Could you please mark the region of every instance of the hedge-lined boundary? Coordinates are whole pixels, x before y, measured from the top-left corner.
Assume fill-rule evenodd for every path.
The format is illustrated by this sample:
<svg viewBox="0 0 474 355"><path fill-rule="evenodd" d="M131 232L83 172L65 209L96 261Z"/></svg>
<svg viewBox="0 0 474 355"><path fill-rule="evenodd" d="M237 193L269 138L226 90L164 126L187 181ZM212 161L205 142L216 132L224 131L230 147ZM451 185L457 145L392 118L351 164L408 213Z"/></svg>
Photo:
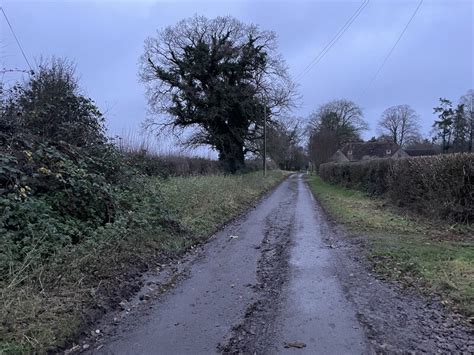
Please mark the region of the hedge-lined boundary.
<svg viewBox="0 0 474 355"><path fill-rule="evenodd" d="M452 154L446 155L393 159L380 159L348 163L330 163L322 164L319 169L319 174L324 181L361 190L376 195L385 195L394 203L399 206L408 208L418 213L437 218L447 218L454 221L470 222L474 220L474 154Z"/></svg>

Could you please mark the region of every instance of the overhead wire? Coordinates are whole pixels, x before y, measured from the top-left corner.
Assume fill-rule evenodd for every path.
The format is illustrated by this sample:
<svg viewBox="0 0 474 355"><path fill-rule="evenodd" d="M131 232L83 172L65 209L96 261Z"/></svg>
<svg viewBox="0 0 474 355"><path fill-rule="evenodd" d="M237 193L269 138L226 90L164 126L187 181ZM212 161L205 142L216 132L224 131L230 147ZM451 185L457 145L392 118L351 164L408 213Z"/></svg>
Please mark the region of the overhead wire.
<svg viewBox="0 0 474 355"><path fill-rule="evenodd" d="M315 67L324 57L339 39L349 28L368 4L370 0L364 0L358 8L354 12L339 30L335 35L325 46L313 60L297 75L296 80L299 80L303 75L307 73Z"/></svg>
<svg viewBox="0 0 474 355"><path fill-rule="evenodd" d="M1 12L2 12L5 19L9 27L18 46L21 52L24 59L31 71L33 71L33 69L29 62L21 44L13 29L13 28L3 8L4 7L0 7Z"/></svg>
<svg viewBox="0 0 474 355"><path fill-rule="evenodd" d="M380 73L390 57L399 43L401 39L407 30L410 24L413 20L420 8L423 3L424 0L420 0L417 6L400 34L392 47L385 57L381 64L370 81L369 83L363 91L364 94L366 91L373 83L377 78Z"/></svg>

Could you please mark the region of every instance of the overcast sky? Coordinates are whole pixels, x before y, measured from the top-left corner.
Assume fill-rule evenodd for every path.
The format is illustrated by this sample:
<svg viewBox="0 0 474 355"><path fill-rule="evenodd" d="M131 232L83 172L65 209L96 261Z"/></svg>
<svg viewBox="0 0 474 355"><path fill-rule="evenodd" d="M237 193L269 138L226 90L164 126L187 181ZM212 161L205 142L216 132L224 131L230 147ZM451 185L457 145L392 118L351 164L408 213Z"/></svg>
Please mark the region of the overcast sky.
<svg viewBox="0 0 474 355"><path fill-rule="evenodd" d="M263 29L275 31L278 37L279 49L287 63L291 74L297 76L319 53L360 5L363 0L343 1L289 1L110 1L106 0L46 1L3 0L2 5L30 61L49 56L67 57L76 63L82 87L107 115L108 128L111 135L138 130L148 111L143 86L137 80L137 61L142 52L144 39L156 31L195 14L208 16L231 15L244 22L257 24ZM315 68L304 75L298 82L303 105L294 111L294 115L305 117L319 105L334 98L349 98L360 105L371 128L363 137L368 138L377 134L376 122L385 108L398 104L410 104L421 116L423 132L426 136L435 117L432 112L439 97L445 97L457 102L460 96L474 87L474 0L425 0L400 42L375 81L365 90L386 55L394 44L418 4L419 0L372 0L357 19ZM5 21L1 18L1 68L28 68ZM17 77L13 74L6 74L3 81L12 81Z"/></svg>

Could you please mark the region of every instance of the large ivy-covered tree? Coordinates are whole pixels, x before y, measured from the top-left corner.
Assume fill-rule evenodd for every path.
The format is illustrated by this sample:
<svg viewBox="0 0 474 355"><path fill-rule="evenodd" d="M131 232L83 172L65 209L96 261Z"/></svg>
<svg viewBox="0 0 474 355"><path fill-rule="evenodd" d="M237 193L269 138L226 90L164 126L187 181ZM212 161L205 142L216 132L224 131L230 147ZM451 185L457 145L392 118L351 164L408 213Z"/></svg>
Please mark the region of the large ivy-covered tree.
<svg viewBox="0 0 474 355"><path fill-rule="evenodd" d="M219 157L227 171L235 172L243 168L245 153L255 151L260 145L254 143L261 139L264 107L265 104L268 113L267 118L276 116L291 105L294 95L294 86L288 75L284 62L276 52L276 38L274 32L260 30L256 25L247 25L231 17L219 17L212 19L196 16L181 21L174 26L168 27L145 41L145 49L140 62L140 77L146 85L151 112L155 114L149 122L151 126L165 127L180 131L188 129L192 129L192 134L185 143L191 145L209 145L218 151Z"/></svg>

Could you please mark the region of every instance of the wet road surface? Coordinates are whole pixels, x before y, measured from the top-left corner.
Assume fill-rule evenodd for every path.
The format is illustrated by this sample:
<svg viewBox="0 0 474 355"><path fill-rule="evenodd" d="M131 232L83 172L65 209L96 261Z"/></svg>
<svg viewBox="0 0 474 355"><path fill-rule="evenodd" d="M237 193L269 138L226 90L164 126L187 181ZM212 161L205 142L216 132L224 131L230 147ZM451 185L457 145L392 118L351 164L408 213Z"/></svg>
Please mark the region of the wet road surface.
<svg viewBox="0 0 474 355"><path fill-rule="evenodd" d="M289 281L283 292L283 305L282 310L277 319L278 335L275 339L284 339L289 342L297 340L307 345L301 352L311 354L360 354L368 352L364 334L355 316L355 311L344 294L333 263L334 259L330 248L324 243L321 237L321 220L323 216L314 209L315 202L312 194L305 183L298 179L298 190L295 220L292 232L292 244L289 265ZM294 353L294 349L280 349L281 353ZM278 343L274 346L278 349Z"/></svg>
<svg viewBox="0 0 474 355"><path fill-rule="evenodd" d="M148 312L132 324L125 323L119 326L118 334L96 352L114 354L207 354L222 351L256 351L260 353L290 352L295 350L284 346L297 342L305 344L299 352L316 354L367 353L366 339L355 317L355 311L344 295L331 262L331 250L321 241L318 220L321 216L315 212L313 196L299 174L293 175L279 186L250 212L218 233L204 249L200 256L190 265L189 276L156 302ZM246 322L252 330L241 331L240 325ZM258 304L264 312L254 312Z"/></svg>
<svg viewBox="0 0 474 355"><path fill-rule="evenodd" d="M456 315L447 311L438 300L422 298L415 290L407 290L396 283L382 280L373 273L372 266L367 260L367 237L348 235L340 226L330 223L318 203L314 199L302 175L292 175L247 213L221 230L205 245L192 251L176 262L143 276L144 286L135 298L126 303L121 311L107 315L91 331L92 335L82 342L94 343L87 352L95 354L206 354L221 353L244 354L341 354L474 353L474 336L472 327L462 323Z"/></svg>

